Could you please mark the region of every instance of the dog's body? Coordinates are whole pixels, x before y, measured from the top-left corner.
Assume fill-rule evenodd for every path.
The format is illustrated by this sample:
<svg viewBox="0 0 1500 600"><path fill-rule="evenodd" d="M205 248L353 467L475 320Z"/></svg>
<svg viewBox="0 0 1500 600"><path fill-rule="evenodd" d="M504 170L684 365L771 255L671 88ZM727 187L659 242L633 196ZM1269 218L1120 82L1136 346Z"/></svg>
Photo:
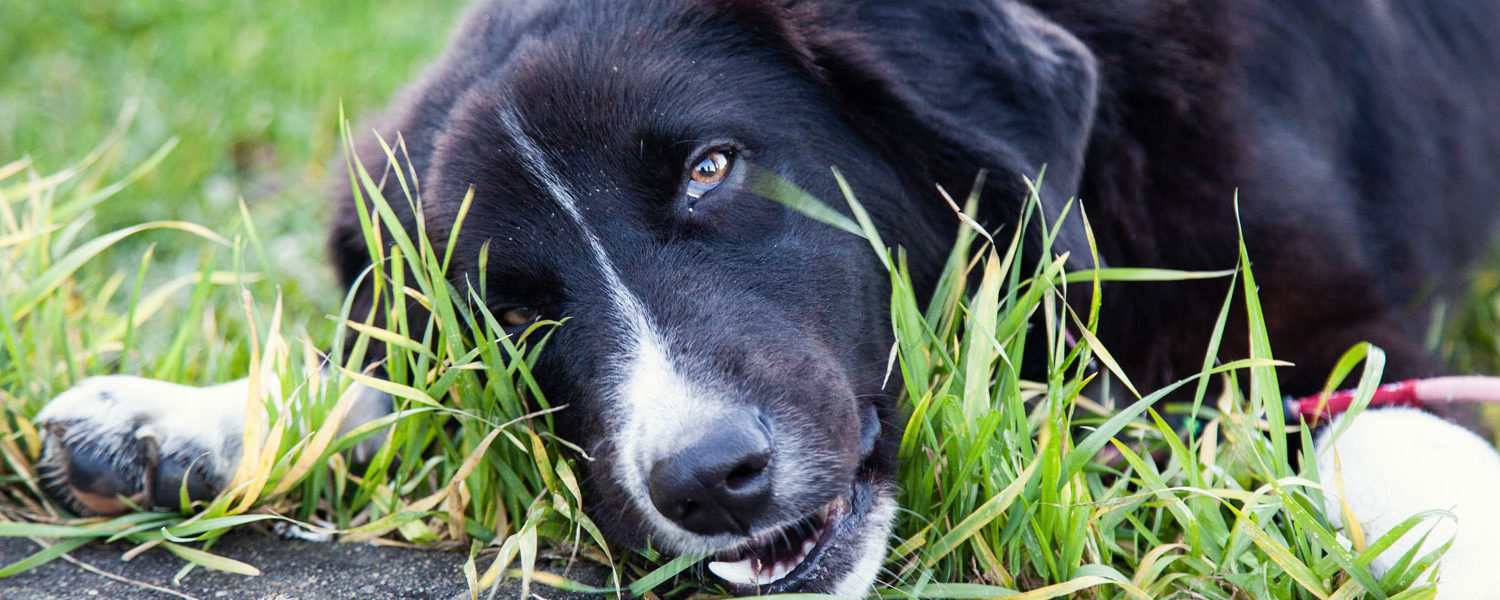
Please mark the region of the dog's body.
<svg viewBox="0 0 1500 600"><path fill-rule="evenodd" d="M550 399L571 406L557 419L562 433L590 450L590 509L613 540L681 552L734 552L709 568L744 590L864 594L880 565L893 512L891 444L901 427L882 382L890 346L887 280L867 245L756 195L748 185L755 169L770 171L825 199L841 197L827 168L841 168L889 241L906 247L918 287L931 288L956 222L932 185L966 191L981 170L989 170L980 218L993 227L1015 222L1026 178L1043 171L1042 206L1053 217L1076 195L1085 207L1103 260L1110 265L1206 270L1234 267L1242 221L1276 349L1298 365L1283 380L1288 392L1313 392L1338 354L1362 339L1385 347L1392 376L1422 375L1435 370L1415 333L1425 324L1410 304L1489 245L1496 214L1500 148L1500 44L1483 30L1500 19L1500 4L1469 0L1195 2L967 1L496 1L476 5L442 59L377 128L388 140L400 135L422 185L429 236L446 240L459 201L472 186L475 198L454 254L454 281L477 274L479 248L488 243L491 309L517 319L565 317L536 368ZM108 378L59 396L39 418L51 424L53 461L75 467L62 478L64 496L136 494L142 469L179 482L187 467L89 459L144 433L160 437L162 464L208 452L218 459L193 466L208 491L233 471L234 410L228 410L223 434L183 435L165 423L174 403L158 400L111 412L121 396L153 397L151 382ZM1160 384L1198 371L1223 284L1175 284L1111 288L1101 336L1139 384ZM350 286L371 262L347 191L331 242L335 265ZM1087 267L1084 227L1076 209L1062 225L1056 247ZM1443 508L1458 481L1425 482L1416 508ZM373 135L357 151L366 166L386 163ZM1476 535L1459 537L1452 552L1483 553Z"/></svg>

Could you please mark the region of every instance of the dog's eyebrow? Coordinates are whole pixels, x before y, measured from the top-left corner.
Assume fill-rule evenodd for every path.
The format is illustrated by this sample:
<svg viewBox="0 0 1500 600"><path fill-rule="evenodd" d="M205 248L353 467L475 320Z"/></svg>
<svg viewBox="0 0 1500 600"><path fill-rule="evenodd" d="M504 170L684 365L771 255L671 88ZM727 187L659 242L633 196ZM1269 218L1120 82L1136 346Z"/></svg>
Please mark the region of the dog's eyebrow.
<svg viewBox="0 0 1500 600"><path fill-rule="evenodd" d="M588 225L579 209L576 197L546 158L544 151L523 129L515 112L508 108L501 108L499 112L500 121L506 132L515 142L523 165L529 174L535 178L581 231L609 286L612 296L618 303L639 305L639 300L625 288L601 241Z"/></svg>
<svg viewBox="0 0 1500 600"><path fill-rule="evenodd" d="M506 107L499 110L499 120L506 133L514 140L524 167L546 190L580 230L594 257L603 276L613 305L628 334L639 343L664 346L652 323L643 303L624 283L598 236L589 227L578 207L577 198L549 162L541 146L523 130L519 117L512 108Z"/></svg>

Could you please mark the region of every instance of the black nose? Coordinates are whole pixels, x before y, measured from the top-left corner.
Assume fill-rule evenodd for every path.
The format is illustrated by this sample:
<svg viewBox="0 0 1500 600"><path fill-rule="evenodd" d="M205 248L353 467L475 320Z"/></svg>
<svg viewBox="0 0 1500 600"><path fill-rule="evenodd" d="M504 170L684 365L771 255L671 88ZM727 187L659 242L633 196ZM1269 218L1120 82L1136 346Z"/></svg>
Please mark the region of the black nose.
<svg viewBox="0 0 1500 600"><path fill-rule="evenodd" d="M705 535L726 533L747 534L771 499L772 485L770 469L772 453L769 435L763 422L752 412L737 412L712 422L703 436L653 465L650 472L649 491L653 503L662 514L690 531Z"/></svg>

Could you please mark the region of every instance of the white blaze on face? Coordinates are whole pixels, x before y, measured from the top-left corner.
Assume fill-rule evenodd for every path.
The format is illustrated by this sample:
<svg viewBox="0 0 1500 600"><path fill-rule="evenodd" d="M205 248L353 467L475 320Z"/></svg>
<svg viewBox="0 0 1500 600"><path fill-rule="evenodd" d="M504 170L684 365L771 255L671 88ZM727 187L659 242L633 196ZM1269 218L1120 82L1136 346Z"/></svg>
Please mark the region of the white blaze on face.
<svg viewBox="0 0 1500 600"><path fill-rule="evenodd" d="M672 355L668 340L659 332L642 302L624 283L598 237L583 218L576 196L549 162L540 146L522 130L517 115L510 109L500 109L500 122L517 145L523 166L536 178L582 233L601 274L613 310L608 320L614 323L624 352L607 366L610 372L604 375L615 384L614 405L618 406L614 444L621 463L612 475L627 490L640 512L650 520L658 539L681 551L710 551L722 547L727 540L712 540L686 531L660 514L651 503L645 475L656 460L702 434L701 426L723 406L706 389L683 376Z"/></svg>

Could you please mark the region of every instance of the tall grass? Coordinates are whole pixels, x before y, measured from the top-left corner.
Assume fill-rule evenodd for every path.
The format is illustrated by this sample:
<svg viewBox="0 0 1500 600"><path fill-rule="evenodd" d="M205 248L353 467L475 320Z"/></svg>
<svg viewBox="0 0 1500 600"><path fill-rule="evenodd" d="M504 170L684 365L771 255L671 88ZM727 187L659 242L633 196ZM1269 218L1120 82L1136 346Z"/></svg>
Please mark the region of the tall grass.
<svg viewBox="0 0 1500 600"><path fill-rule="evenodd" d="M825 211L808 212L841 229L863 233L891 271L893 320L908 420L900 446L903 519L888 566L885 597L1048 598L1084 593L1098 598L1283 598L1426 597L1435 591L1422 573L1442 552L1412 557L1377 580L1368 568L1371 559L1407 531L1445 515L1421 514L1379 539L1354 547L1320 515L1323 499L1316 472L1287 452L1291 436L1312 448L1307 430L1287 427L1279 420L1281 401L1253 276L1242 244L1240 269L1222 274L1138 269L1096 269L1067 273L1067 258L1049 250L1057 230L1044 228L1043 260L1023 261L1021 231L1065 218L1040 215L1035 190L1009 239L994 240L966 216L932 300L916 297L900 250L889 251L840 177L854 223ZM1126 285L1207 277L1222 278L1227 296L1204 352L1203 373L1142 395L1095 337L1104 282ZM1226 363L1217 358L1234 294L1244 297L1252 342L1251 357ZM1378 348L1362 344L1348 351L1329 380L1331 389L1363 361L1362 398L1378 380L1384 358ZM1048 359L1047 382L1021 381L1018 368L1031 327L1043 327ZM1166 410L1185 412L1186 436L1167 424ZM1087 398L1086 392L1117 396L1125 406L1111 410L1109 398ZM817 201L802 196L785 203L799 208ZM977 191L967 199L968 212L978 203Z"/></svg>
<svg viewBox="0 0 1500 600"><path fill-rule="evenodd" d="M61 173L38 174L25 159L0 167L0 456L4 461L0 535L31 536L48 545L41 553L0 569L0 577L22 571L95 539L125 540L141 551L162 547L195 565L253 575L256 567L211 553L214 540L235 527L277 526L354 541L450 547L470 553L462 574L478 594L506 576L583 592L680 597L717 591L694 560L608 547L582 510L577 448L550 434L556 411L539 392L529 366L556 323L542 323L519 336L507 336L482 301L490 281L451 282L451 241L402 228L381 190L401 189L412 214L424 213L413 175L393 140L383 168L347 164L374 266L363 274L388 317L354 313L352 297L324 324L290 315L317 315L316 307L283 306L275 287L243 267L267 255L248 211L217 230L167 221L85 236L92 215L129 181L103 182L112 143ZM1438 555L1413 556L1379 579L1367 568L1371 558L1406 531L1445 515L1424 513L1376 541L1335 530L1321 514L1323 487L1287 448L1310 447L1307 431L1283 425L1272 356L1246 255L1237 270L1209 274L1127 269L1068 270L1066 257L1054 257L1048 240L1040 257L1022 257L1019 231L1059 222L1030 199L1018 227L993 240L955 209L956 243L932 299L917 297L901 250L886 247L846 181L835 172L846 196L836 210L780 181L768 195L869 242L889 271L904 428L899 449L902 516L877 593L888 598L1421 598L1434 592L1422 573ZM31 465L41 449L31 417L47 399L89 374L131 372L196 384L249 375L265 419L251 419L244 440L243 469L220 498L175 512L138 513L111 519L75 518L41 493ZM1138 390L1095 337L1104 285L1154 285L1150 281L1207 277L1223 281L1226 297L1204 355L1203 373L1159 390ZM132 272L113 272L101 259L113 243L148 229L174 230L181 243L202 246L200 270L148 288L151 249ZM397 412L340 436L337 427L352 401L351 381L378 388L397 398ZM1218 350L1233 296L1244 299L1253 344L1249 358L1221 363ZM1359 383L1368 393L1382 369L1378 348L1352 348L1329 381L1335 385L1363 362ZM614 569L608 582L575 582L542 567L555 560L591 560ZM1048 380L1028 383L1018 376L1025 343L1041 339L1046 345ZM384 441L368 465L352 465L340 452L373 435ZM1191 400L1171 404L1186 434L1169 427L1167 396ZM381 379L365 371L366 357L380 356Z"/></svg>

